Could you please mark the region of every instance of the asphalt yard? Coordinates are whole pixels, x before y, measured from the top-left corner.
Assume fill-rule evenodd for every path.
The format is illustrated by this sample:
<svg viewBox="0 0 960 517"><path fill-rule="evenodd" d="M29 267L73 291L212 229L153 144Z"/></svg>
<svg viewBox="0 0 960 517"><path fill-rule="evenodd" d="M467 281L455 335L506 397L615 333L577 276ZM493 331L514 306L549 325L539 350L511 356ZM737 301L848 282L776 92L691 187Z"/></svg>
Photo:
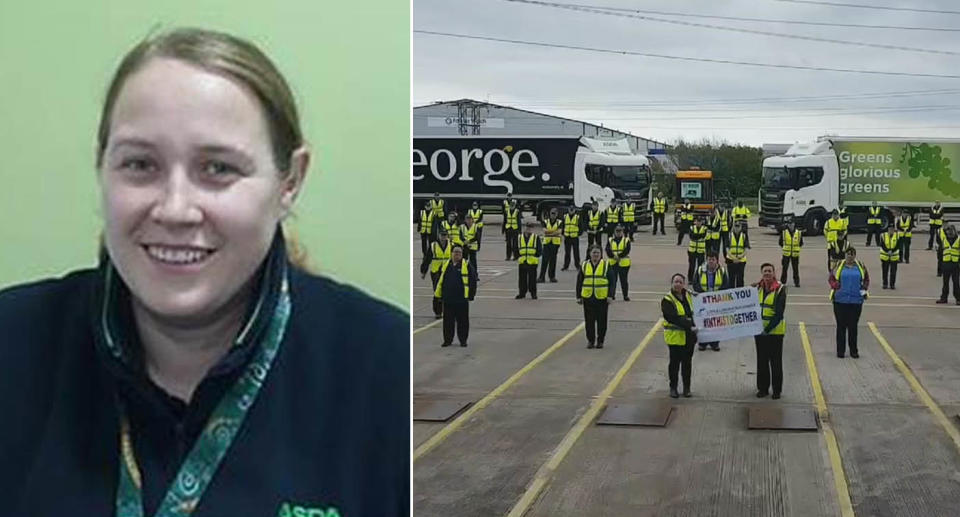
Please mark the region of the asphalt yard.
<svg viewBox="0 0 960 517"><path fill-rule="evenodd" d="M419 278L420 242L414 234L413 388L415 412L441 402L470 402L470 406L445 422L414 422L414 513L418 516L546 516L955 516L960 514L960 338L960 306L934 304L941 290L933 251L925 251L926 233L915 234L910 264L900 264L896 291L882 290L878 247L864 248L865 234L850 237L871 275L871 296L864 308L859 327L860 359L836 357L834 316L829 302L824 237L807 238L801 256L801 288L788 281L783 398L755 398L756 353L752 338L722 343L720 351L696 351L693 358L692 398L668 398L667 349L662 336L659 305L674 272L686 273L686 242L678 248L673 227L663 236L651 236L647 225L634 236L629 303L618 297L611 306L604 350L586 350L582 310L574 298L575 268L561 272L563 250L558 258L557 283L539 284L539 300L517 300L517 264L507 260L498 220L489 217L478 261L480 282L476 300L470 305L471 327L468 347L441 348L442 325L432 316L430 279ZM759 407L814 410L816 431L748 430L748 412ZM673 408L664 427L596 425L607 406L659 403ZM779 275L781 254L775 233L756 227L751 223L752 250L748 250L747 284L759 279L759 264L772 261Z"/></svg>

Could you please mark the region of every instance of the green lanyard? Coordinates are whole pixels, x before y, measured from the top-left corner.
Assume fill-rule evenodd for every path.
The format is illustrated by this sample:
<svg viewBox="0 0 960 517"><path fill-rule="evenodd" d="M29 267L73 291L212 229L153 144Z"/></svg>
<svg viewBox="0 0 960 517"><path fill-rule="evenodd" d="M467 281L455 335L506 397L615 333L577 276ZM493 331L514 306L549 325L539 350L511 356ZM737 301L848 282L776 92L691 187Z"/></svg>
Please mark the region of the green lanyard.
<svg viewBox="0 0 960 517"><path fill-rule="evenodd" d="M277 354L291 310L291 305L287 281L284 275L278 302L261 348L241 376L233 385L217 405L191 451L185 459L156 512L154 517L173 517L190 515L194 511L233 441L249 409L253 404ZM116 517L143 517L142 480L133 451L129 422L125 412L121 408L120 472L116 500Z"/></svg>

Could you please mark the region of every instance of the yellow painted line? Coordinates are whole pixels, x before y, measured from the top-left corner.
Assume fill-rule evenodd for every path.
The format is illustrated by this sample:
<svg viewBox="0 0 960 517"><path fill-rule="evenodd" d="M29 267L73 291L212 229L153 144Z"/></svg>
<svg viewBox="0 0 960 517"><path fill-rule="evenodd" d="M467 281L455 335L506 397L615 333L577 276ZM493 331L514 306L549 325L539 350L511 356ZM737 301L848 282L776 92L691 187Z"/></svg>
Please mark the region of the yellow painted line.
<svg viewBox="0 0 960 517"><path fill-rule="evenodd" d="M869 327L876 338L881 345L907 380L913 390L930 410L938 422L942 426L953 441L959 452L960 450L960 432L951 422L915 376L910 369L898 355L880 332L877 327L873 322L868 322Z"/></svg>
<svg viewBox="0 0 960 517"><path fill-rule="evenodd" d="M545 487L555 471L586 429L593 421L604 406L606 402L662 325L664 319L660 318L632 352L613 378L594 400L589 408L562 440L556 448L550 458L539 470L523 495L509 513L507 517L520 517L527 511Z"/></svg>
<svg viewBox="0 0 960 517"><path fill-rule="evenodd" d="M830 423L829 415L815 362L805 324L801 321L799 327L811 384L814 394L816 406L824 432L829 458L834 476L834 483L842 517L855 517L849 494L848 483L846 479L835 434Z"/></svg>
<svg viewBox="0 0 960 517"><path fill-rule="evenodd" d="M585 322L580 324L519 370L476 403L471 406L458 417L416 448L413 455L414 461L425 454L436 446L464 424L473 415L488 405L497 397L523 376L554 352L565 344L575 335L585 327Z"/></svg>
<svg viewBox="0 0 960 517"><path fill-rule="evenodd" d="M433 322L417 329L413 330L412 335L415 335L421 332L431 328L441 323L443 321L440 319L438 319Z"/></svg>

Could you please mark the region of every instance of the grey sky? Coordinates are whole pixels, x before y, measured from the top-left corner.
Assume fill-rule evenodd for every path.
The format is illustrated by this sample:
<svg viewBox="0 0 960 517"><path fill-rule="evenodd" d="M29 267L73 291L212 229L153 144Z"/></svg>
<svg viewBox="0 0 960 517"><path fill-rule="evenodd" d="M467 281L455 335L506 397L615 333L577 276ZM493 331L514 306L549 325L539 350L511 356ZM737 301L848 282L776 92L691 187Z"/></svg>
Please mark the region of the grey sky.
<svg viewBox="0 0 960 517"><path fill-rule="evenodd" d="M413 34L413 98L415 106L438 100L471 98L584 120L657 140L716 138L755 145L810 140L821 134L950 137L960 137L960 78L905 77L765 68L681 61ZM874 70L960 76L960 32L825 27L633 13L638 15L733 28L953 52L948 55L807 41L686 26L497 0L413 0L413 29L668 55L831 68ZM707 15L872 25L960 28L960 15L836 7L770 0L552 0L561 3ZM959 2L944 0L887 2L851 1L845 3L924 9L960 11ZM882 97L874 93L932 91L941 92ZM726 101L775 97L785 100L741 103Z"/></svg>

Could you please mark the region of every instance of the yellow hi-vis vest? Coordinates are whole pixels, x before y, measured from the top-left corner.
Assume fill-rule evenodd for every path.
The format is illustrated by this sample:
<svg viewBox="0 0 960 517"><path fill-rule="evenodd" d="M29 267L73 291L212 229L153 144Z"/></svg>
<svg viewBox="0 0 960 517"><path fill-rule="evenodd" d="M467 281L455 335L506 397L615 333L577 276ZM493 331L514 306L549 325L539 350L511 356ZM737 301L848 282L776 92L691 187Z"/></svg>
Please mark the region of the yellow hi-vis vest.
<svg viewBox="0 0 960 517"><path fill-rule="evenodd" d="M718 266L717 270L715 271L714 286L711 290L709 286L708 272L706 264L704 264L698 267L697 272L698 281L700 285L701 291L719 291L726 277L726 272L723 268Z"/></svg>
<svg viewBox="0 0 960 517"><path fill-rule="evenodd" d="M783 231L783 242L782 253L784 257L799 257L801 248L800 244L801 234L801 230L795 230L792 235L789 230L785 229Z"/></svg>
<svg viewBox="0 0 960 517"><path fill-rule="evenodd" d="M600 215L601 215L599 211L590 211L589 213L588 230L591 232L596 232L600 225Z"/></svg>
<svg viewBox="0 0 960 517"><path fill-rule="evenodd" d="M667 345L672 346L684 346L686 343L686 331L681 327L665 322L663 327L664 329L664 338ZM688 316L685 311L682 302L675 297L671 290L664 298L675 304L678 316L683 317ZM685 292L689 308L693 308L692 298L689 292Z"/></svg>
<svg viewBox="0 0 960 517"><path fill-rule="evenodd" d="M606 211L606 224L613 224L619 222L620 212L620 207L609 207Z"/></svg>
<svg viewBox="0 0 960 517"><path fill-rule="evenodd" d="M537 234L531 233L529 238L525 241L523 233L518 236L519 255L518 262L520 264L530 264L535 265L539 263L539 259L536 255Z"/></svg>
<svg viewBox="0 0 960 517"><path fill-rule="evenodd" d="M581 267L584 277L580 294L581 298L594 298L602 300L608 298L608 287L609 283L608 276L608 265L606 261L600 260L595 267L590 260L583 262Z"/></svg>
<svg viewBox="0 0 960 517"><path fill-rule="evenodd" d="M750 212L749 208L745 206L741 207L733 207L733 218L735 222L744 221L748 219Z"/></svg>
<svg viewBox="0 0 960 517"><path fill-rule="evenodd" d="M762 319L764 323L764 329L775 314L775 301L776 297L784 287L782 285L775 290L768 293L764 293L762 286L758 287L758 291L760 302ZM776 327L775 326L767 335L785 335L785 318L783 318Z"/></svg>
<svg viewBox="0 0 960 517"><path fill-rule="evenodd" d="M432 259L430 269L430 273L437 273L440 269L443 263L451 258L452 249L453 245L451 241L448 240L445 248L441 246L439 242L433 242L432 247Z"/></svg>
<svg viewBox="0 0 960 517"><path fill-rule="evenodd" d="M544 244L561 245L561 237L559 234L560 232L561 220L557 219L558 220L551 222L549 219L544 221L544 226L546 231L556 231L558 235L554 236L544 236Z"/></svg>
<svg viewBox="0 0 960 517"><path fill-rule="evenodd" d="M579 227L579 214L564 214L564 237L577 238L580 232Z"/></svg>
<svg viewBox="0 0 960 517"><path fill-rule="evenodd" d="M688 203L681 207L681 220L693 223L692 222L694 218L694 212L693 205Z"/></svg>
<svg viewBox="0 0 960 517"><path fill-rule="evenodd" d="M897 219L898 232L901 238L905 237L909 238L912 237L911 224L911 216L907 215L908 216L899 216Z"/></svg>
<svg viewBox="0 0 960 517"><path fill-rule="evenodd" d="M420 211L420 216L419 233L424 234L428 234L431 232L433 220L433 212L430 210L424 210L426 209Z"/></svg>
<svg viewBox="0 0 960 517"><path fill-rule="evenodd" d="M475 210L473 209L468 210L468 215L472 217L475 223L478 228L483 228L482 216L483 218L483 209L479 208Z"/></svg>
<svg viewBox="0 0 960 517"><path fill-rule="evenodd" d="M940 230L940 238L943 251L942 256L942 261L945 263L956 263L960 262L960 234L956 237L953 243L949 243L945 230Z"/></svg>
<svg viewBox="0 0 960 517"><path fill-rule="evenodd" d="M432 207L433 215L436 217L444 217L444 204L445 204L444 200L440 200L432 199L430 202Z"/></svg>
<svg viewBox="0 0 960 517"><path fill-rule="evenodd" d="M869 216L867 221L868 225L881 225L880 211L881 213L881 207L874 207L870 206L869 209Z"/></svg>
<svg viewBox="0 0 960 517"><path fill-rule="evenodd" d="M608 258L610 265L618 265L621 267L630 267L631 262L629 257L621 257L621 253L624 251L626 246L629 241L629 237L623 236L618 243L616 239L610 239L609 242L611 249L614 255L614 258Z"/></svg>
<svg viewBox="0 0 960 517"><path fill-rule="evenodd" d="M824 231L828 248L830 243L834 242L838 239L838 234L843 228L843 220L838 218L835 222L833 218L829 218L824 225Z"/></svg>
<svg viewBox="0 0 960 517"><path fill-rule="evenodd" d="M720 213L721 221L721 231L725 233L729 232L729 220L728 215L726 210Z"/></svg>
<svg viewBox="0 0 960 517"><path fill-rule="evenodd" d="M893 234L887 233L882 234L883 244L884 246L892 251L885 251L881 246L880 253L880 259L882 262L893 261L899 261L900 253L898 246L899 236L895 231Z"/></svg>
<svg viewBox="0 0 960 517"><path fill-rule="evenodd" d="M845 266L845 262L841 261L837 267L834 272L834 277L839 283L841 280L841 275L842 271ZM856 263L861 275L861 285L864 278L866 278L866 274L865 269L862 263L857 259ZM829 294L829 299L832 301L834 298L835 290L832 288ZM864 299L868 298L868 295L864 295Z"/></svg>
<svg viewBox="0 0 960 517"><path fill-rule="evenodd" d="M942 205L941 208L937 210L931 208L931 212L929 222L930 226L937 227L942 226L943 210Z"/></svg>
<svg viewBox="0 0 960 517"><path fill-rule="evenodd" d="M630 223L635 222L635 209L636 205L633 203L628 203L623 205L623 222Z"/></svg>
<svg viewBox="0 0 960 517"><path fill-rule="evenodd" d="M448 233L448 237L453 244L463 245L460 233L460 226L454 223L450 223L447 221L442 221L442 228Z"/></svg>
<svg viewBox="0 0 960 517"><path fill-rule="evenodd" d="M512 209L507 208L505 211L505 216L506 220L504 228L508 230L511 229L519 229L519 224L518 220L519 216L519 209Z"/></svg>
<svg viewBox="0 0 960 517"><path fill-rule="evenodd" d="M720 218L719 214L715 214L708 224L709 232L708 230L707 239L710 240L720 240Z"/></svg>
<svg viewBox="0 0 960 517"><path fill-rule="evenodd" d="M688 247L688 252L702 254L706 252L706 245L705 240L707 229L705 226L701 226L699 230L695 227L690 228L690 241Z"/></svg>
<svg viewBox="0 0 960 517"><path fill-rule="evenodd" d="M666 210L666 198L654 198L653 203L654 201L653 210L655 214L665 214Z"/></svg>
<svg viewBox="0 0 960 517"><path fill-rule="evenodd" d="M746 262L745 245L745 234L741 233L738 238L735 234L731 236L729 245L727 248L727 253L728 257L740 259L745 263Z"/></svg>
<svg viewBox="0 0 960 517"><path fill-rule="evenodd" d="M479 249L479 244L476 240L476 234L478 226L475 222L473 226L469 227L465 224L461 225L460 230L460 234L464 243L470 250L475 251Z"/></svg>
<svg viewBox="0 0 960 517"><path fill-rule="evenodd" d="M464 288L464 299L469 299L469 274L468 261L464 258L461 262L461 275ZM443 280L447 269L451 261L446 259L441 268L441 271L434 294L436 298L442 298L442 290Z"/></svg>

